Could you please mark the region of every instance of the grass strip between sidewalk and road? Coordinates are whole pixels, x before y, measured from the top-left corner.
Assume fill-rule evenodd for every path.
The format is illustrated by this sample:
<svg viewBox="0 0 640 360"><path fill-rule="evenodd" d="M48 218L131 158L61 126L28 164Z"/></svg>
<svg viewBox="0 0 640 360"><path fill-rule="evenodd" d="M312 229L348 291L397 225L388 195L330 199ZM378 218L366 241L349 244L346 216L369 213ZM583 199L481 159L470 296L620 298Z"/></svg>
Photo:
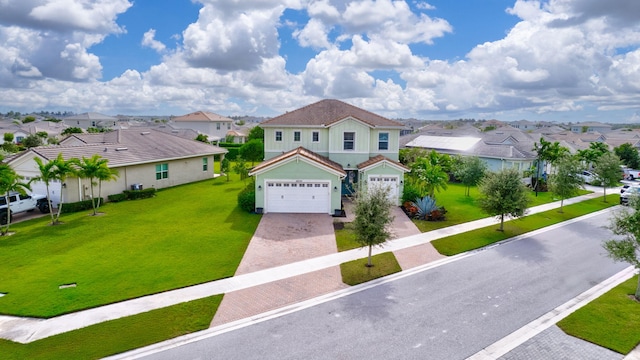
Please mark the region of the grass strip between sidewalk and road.
<svg viewBox="0 0 640 360"><path fill-rule="evenodd" d="M372 267L367 267L368 258L357 259L349 262L342 263L340 266L342 276L342 280L345 284L353 286L395 273L402 271L402 270L397 260L392 252L387 252L372 256Z"/></svg>
<svg viewBox="0 0 640 360"><path fill-rule="evenodd" d="M529 232L601 210L619 204L619 194L613 194L606 196L607 202L603 202L603 197L599 197L587 200L574 204L564 206L561 214L558 209L554 209L516 219L505 221L504 226L504 231L497 231L500 225L498 224L435 240L431 242L438 252L446 256L450 256L476 249Z"/></svg>
<svg viewBox="0 0 640 360"><path fill-rule="evenodd" d="M583 339L625 355L635 348L640 342L640 303L633 298L638 281L638 277L634 276L560 321L557 325L566 333L572 336Z"/></svg>
<svg viewBox="0 0 640 360"><path fill-rule="evenodd" d="M96 359L128 351L180 336L209 328L212 319L224 295L217 295L209 297L114 320L101 323L73 331L57 335L27 344L21 344L5 340L0 340L0 352L2 359L12 360L25 359Z"/></svg>

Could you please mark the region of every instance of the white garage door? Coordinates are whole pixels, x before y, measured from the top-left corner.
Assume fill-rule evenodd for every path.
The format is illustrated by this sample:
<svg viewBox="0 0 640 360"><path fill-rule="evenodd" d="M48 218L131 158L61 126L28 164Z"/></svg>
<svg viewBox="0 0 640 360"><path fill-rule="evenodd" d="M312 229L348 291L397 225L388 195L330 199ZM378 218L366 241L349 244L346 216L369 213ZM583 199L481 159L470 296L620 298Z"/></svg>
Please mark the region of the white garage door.
<svg viewBox="0 0 640 360"><path fill-rule="evenodd" d="M282 181L266 181L266 197L265 212L284 213L330 213L330 200L331 190L329 182L323 181L304 181L300 182Z"/></svg>
<svg viewBox="0 0 640 360"><path fill-rule="evenodd" d="M377 176L373 175L375 176L370 176L368 182L369 186L369 190L377 188L384 188L388 189L388 196L390 200L393 204L397 204L399 196L399 176Z"/></svg>

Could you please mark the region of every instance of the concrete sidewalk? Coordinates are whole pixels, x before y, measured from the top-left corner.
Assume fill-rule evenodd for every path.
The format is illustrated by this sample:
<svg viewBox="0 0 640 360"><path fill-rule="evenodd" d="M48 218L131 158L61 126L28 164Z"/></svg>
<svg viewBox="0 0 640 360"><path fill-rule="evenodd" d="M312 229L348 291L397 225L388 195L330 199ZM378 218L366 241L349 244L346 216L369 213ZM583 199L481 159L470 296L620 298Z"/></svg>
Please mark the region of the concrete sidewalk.
<svg viewBox="0 0 640 360"><path fill-rule="evenodd" d="M240 290L313 272L336 266L342 263L367 256L367 249L360 248L348 251L327 255L261 270L211 282L143 297L47 319L22 318L9 316L0 316L0 338L22 343L27 343L80 328L177 304L219 294ZM499 223L495 216L403 238L391 241L382 248L375 248L375 254L390 251L396 251L424 244L436 239ZM529 215L560 207L560 201L534 207L529 210ZM566 205L601 196L603 193L593 193L563 201Z"/></svg>

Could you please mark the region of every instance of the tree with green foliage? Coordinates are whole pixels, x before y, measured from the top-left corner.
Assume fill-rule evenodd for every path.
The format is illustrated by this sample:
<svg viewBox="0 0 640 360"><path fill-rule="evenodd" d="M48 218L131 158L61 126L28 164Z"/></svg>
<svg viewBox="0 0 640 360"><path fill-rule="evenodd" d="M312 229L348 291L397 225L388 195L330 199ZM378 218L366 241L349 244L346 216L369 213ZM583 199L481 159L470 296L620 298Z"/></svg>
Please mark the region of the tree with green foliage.
<svg viewBox="0 0 640 360"><path fill-rule="evenodd" d="M578 158L584 162L586 167L589 168L603 155L609 152L609 149L607 144L600 142L591 142L588 149L579 150L577 151Z"/></svg>
<svg viewBox="0 0 640 360"><path fill-rule="evenodd" d="M34 134L36 135L43 139L47 139L49 136L49 134L45 131L39 131Z"/></svg>
<svg viewBox="0 0 640 360"><path fill-rule="evenodd" d="M637 148L628 143L624 143L619 146L614 148L614 153L619 157L623 164L633 169L640 169L640 156Z"/></svg>
<svg viewBox="0 0 640 360"><path fill-rule="evenodd" d="M235 164L233 168L233 171L240 176L241 180L243 180L246 184L246 179L248 176L248 172L249 172L247 168L245 159L240 156L237 156L235 160Z"/></svg>
<svg viewBox="0 0 640 360"><path fill-rule="evenodd" d="M50 184L56 180L58 180L56 165L55 161L51 160L45 163L40 157L35 157L34 160L36 162L40 175L32 180L37 180L41 181L45 184L47 200L50 214L51 218L51 224L55 226L56 222L52 209L53 209L50 193Z"/></svg>
<svg viewBox="0 0 640 360"><path fill-rule="evenodd" d="M95 154L89 158L83 156L81 160L78 163L79 170L78 175L83 178L88 179L90 184L90 192L93 211L93 216L97 215L97 210L100 205L98 198L97 202L94 196L94 185L100 185L99 190L101 187L101 182L113 180L117 177L117 173L108 167L108 159L104 159L99 155Z"/></svg>
<svg viewBox="0 0 640 360"><path fill-rule="evenodd" d="M461 158L459 163L454 170L454 175L466 187L465 192L465 196L470 196L470 187L478 185L484 176L487 170L487 164L477 156L467 156Z"/></svg>
<svg viewBox="0 0 640 360"><path fill-rule="evenodd" d="M43 141L41 137L35 134L32 134L27 136L22 140L21 144L26 148L31 148L41 146L43 145Z"/></svg>
<svg viewBox="0 0 640 360"><path fill-rule="evenodd" d="M514 169L504 169L498 172L489 172L479 184L479 188L481 195L479 202L480 208L491 216L497 216L500 220L500 227L497 231L504 231L504 216L508 215L515 218L523 216L526 212L529 203L528 190L520 178L519 172Z"/></svg>
<svg viewBox="0 0 640 360"><path fill-rule="evenodd" d="M392 235L389 229L389 225L393 222L394 218L391 211L393 205L388 196L388 188L382 187L374 187L366 191L360 191L355 200L355 218L353 223L356 236L355 240L363 246L368 246L368 259L367 266L372 267L372 250L373 246L381 246L389 240Z"/></svg>
<svg viewBox="0 0 640 360"><path fill-rule="evenodd" d="M54 164L53 169L53 173L54 179L58 181L62 184L64 184L67 178L73 176L77 175L77 167L79 163L79 159L73 158L65 160L60 152L55 159L51 160ZM58 206L57 212L53 218L53 223L56 224L60 222L60 218L63 205L64 201L64 190L60 194L60 202ZM49 207L51 213L52 211L51 202Z"/></svg>
<svg viewBox="0 0 640 360"><path fill-rule="evenodd" d="M632 265L638 270L640 270L640 200L636 197L629 200L629 204L632 209L624 209L614 213L609 228L618 238L607 240L602 244L608 253L608 256L616 261L622 262L626 262ZM636 300L640 301L640 278L634 295Z"/></svg>
<svg viewBox="0 0 640 360"><path fill-rule="evenodd" d="M16 173L15 170L5 163L0 163L0 194L4 194L8 200L12 193L17 193L24 194L26 190L31 190L29 184L21 182L24 178ZM8 233L11 223L11 214L10 201L7 200L6 218L6 222L0 231L0 235L4 236Z"/></svg>
<svg viewBox="0 0 640 360"><path fill-rule="evenodd" d="M422 148L408 148L404 149L399 149L399 162L405 165L409 166L416 161L416 159L423 157L427 157L428 154L426 150Z"/></svg>
<svg viewBox="0 0 640 360"><path fill-rule="evenodd" d="M537 156L537 161L535 177L534 189L538 190L539 186L538 185L540 178L546 171L547 164L553 165L561 158L569 154L569 149L560 145L558 141L551 143L540 136L539 143L535 142L532 150L536 152Z"/></svg>
<svg viewBox="0 0 640 360"><path fill-rule="evenodd" d="M230 161L229 159L225 157L221 162L221 166L220 169L222 173L222 174L226 175L227 181L231 180L230 179Z"/></svg>
<svg viewBox="0 0 640 360"><path fill-rule="evenodd" d="M603 187L604 202L607 202L606 195L606 188L617 186L621 179L621 163L619 158L615 154L608 152L598 158L594 165L594 170Z"/></svg>
<svg viewBox="0 0 640 360"><path fill-rule="evenodd" d="M450 166L451 162L448 156L446 158L439 156L434 150L425 157L417 158L410 166L409 180L412 184L420 193L420 197L428 196L432 198L434 197L435 191L446 190L449 179L449 175L448 172L444 170L443 166Z"/></svg>
<svg viewBox="0 0 640 360"><path fill-rule="evenodd" d="M67 127L69 128L65 128L61 133L61 135L69 135L73 134L78 133L80 134L83 133L82 129L78 127Z"/></svg>
<svg viewBox="0 0 640 360"><path fill-rule="evenodd" d="M14 134L8 132L4 134L3 137L4 142L6 143L8 142L13 143L13 142L15 138Z"/></svg>
<svg viewBox="0 0 640 360"><path fill-rule="evenodd" d="M208 136L208 135L200 133L196 136L195 140L200 142L209 143Z"/></svg>
<svg viewBox="0 0 640 360"><path fill-rule="evenodd" d="M264 129L262 128L258 125L251 128L249 132L247 137L247 141L250 141L256 139L260 140L264 142Z"/></svg>
<svg viewBox="0 0 640 360"><path fill-rule="evenodd" d="M583 186L583 179L576 175L581 172L581 165L578 159L572 156L567 156L560 159L556 162L556 172L548 178L551 192L561 199L561 205L559 211L561 214L563 211L563 205L564 199L565 199L579 195L579 191Z"/></svg>
<svg viewBox="0 0 640 360"><path fill-rule="evenodd" d="M252 167L256 161L262 161L264 157L264 145L262 140L256 139L252 139L240 147L238 152L241 157L251 162Z"/></svg>
<svg viewBox="0 0 640 360"><path fill-rule="evenodd" d="M36 120L37 119L33 116L26 116L22 121L23 124L32 123L30 122L35 122Z"/></svg>

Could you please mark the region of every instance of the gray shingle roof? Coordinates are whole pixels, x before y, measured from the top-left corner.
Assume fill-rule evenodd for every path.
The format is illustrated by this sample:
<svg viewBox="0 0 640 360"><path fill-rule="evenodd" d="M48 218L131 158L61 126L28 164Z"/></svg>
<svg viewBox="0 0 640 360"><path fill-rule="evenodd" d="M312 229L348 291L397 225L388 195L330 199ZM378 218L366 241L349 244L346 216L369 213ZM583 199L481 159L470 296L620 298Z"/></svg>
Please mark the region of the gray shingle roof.
<svg viewBox="0 0 640 360"><path fill-rule="evenodd" d="M404 128L403 124L383 117L368 111L335 99L326 99L320 101L262 122L259 126L327 126L351 116L367 124L372 127L391 127Z"/></svg>

